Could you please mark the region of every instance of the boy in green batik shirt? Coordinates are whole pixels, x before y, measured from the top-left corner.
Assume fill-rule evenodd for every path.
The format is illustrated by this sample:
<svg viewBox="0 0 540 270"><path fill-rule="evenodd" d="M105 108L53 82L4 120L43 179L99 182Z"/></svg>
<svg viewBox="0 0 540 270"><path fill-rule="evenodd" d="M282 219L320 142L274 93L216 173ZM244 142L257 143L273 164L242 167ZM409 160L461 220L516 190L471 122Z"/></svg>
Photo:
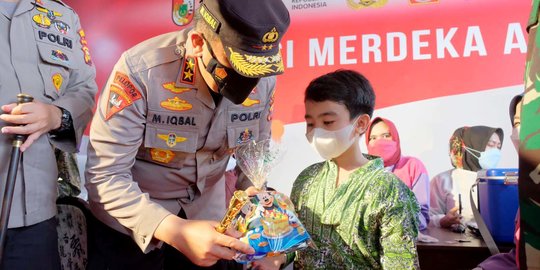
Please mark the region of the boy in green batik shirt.
<svg viewBox="0 0 540 270"><path fill-rule="evenodd" d="M420 209L413 193L394 175L385 171L382 159L361 153L359 139L366 132L375 104L375 95L369 81L356 71L338 70L315 79L308 86L305 95L306 120L307 124L306 137L325 161L308 167L299 175L294 184L291 196L300 219L312 237L318 249L307 248L298 252L294 268L305 269L418 269L418 259L415 243L419 224L417 218Z"/></svg>

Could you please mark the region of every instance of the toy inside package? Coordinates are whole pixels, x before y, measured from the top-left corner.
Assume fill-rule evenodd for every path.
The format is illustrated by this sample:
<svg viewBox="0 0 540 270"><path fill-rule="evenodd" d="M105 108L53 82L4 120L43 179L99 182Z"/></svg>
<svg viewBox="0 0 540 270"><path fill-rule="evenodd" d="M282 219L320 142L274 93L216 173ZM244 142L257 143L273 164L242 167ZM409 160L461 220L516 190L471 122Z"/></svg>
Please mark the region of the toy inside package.
<svg viewBox="0 0 540 270"><path fill-rule="evenodd" d="M265 189L266 179L271 168L281 153L279 147L268 140L260 142L252 142L238 148L235 153L238 165L260 192L250 198L245 191L236 191L231 199L228 211L217 231L224 231L231 226L243 234L240 240L249 244L255 250L254 254L237 253L234 259L240 263L246 263L266 257L276 256L280 254L287 253L313 245L311 238L302 224L298 219L291 201L287 196L277 191Z"/></svg>

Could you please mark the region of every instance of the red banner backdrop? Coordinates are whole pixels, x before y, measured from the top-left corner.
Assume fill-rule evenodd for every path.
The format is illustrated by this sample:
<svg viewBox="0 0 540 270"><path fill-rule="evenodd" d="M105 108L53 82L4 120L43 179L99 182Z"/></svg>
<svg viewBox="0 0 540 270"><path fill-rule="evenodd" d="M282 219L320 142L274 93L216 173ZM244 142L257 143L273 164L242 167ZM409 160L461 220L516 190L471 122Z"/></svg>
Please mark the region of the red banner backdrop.
<svg viewBox="0 0 540 270"><path fill-rule="evenodd" d="M497 88L522 83L526 46L524 25L530 6L530 0L400 0L376 1L370 6L362 6L358 0L284 0L291 13L291 26L282 43L282 49L286 64L286 73L279 77L276 98L275 118L290 123L303 121L303 91L311 79L318 75L340 68L356 69L371 79L377 93L377 108L430 98ZM116 0L72 1L68 2L79 13L87 34L93 59L98 71L97 82L102 87L117 59L124 50L150 37L171 31L180 30L172 21L172 0L145 1L141 0Z"/></svg>

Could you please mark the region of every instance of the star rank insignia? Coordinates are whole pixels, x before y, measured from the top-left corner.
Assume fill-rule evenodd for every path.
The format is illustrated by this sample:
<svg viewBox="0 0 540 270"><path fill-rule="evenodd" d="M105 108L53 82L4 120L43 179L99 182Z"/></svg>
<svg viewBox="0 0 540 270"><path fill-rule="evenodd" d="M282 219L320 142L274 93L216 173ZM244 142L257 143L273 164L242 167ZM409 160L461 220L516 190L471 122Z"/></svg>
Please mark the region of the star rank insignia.
<svg viewBox="0 0 540 270"><path fill-rule="evenodd" d="M194 69L195 65L195 59L191 57L187 57L183 59L182 70L181 82L183 83L190 84L194 84L195 78L195 73Z"/></svg>

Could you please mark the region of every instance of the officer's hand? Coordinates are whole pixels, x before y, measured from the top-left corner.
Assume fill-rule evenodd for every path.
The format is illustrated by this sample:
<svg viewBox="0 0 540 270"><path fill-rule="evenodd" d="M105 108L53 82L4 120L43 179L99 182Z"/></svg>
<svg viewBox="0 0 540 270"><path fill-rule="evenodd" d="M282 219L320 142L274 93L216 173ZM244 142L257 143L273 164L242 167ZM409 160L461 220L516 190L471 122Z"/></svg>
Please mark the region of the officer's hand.
<svg viewBox="0 0 540 270"><path fill-rule="evenodd" d="M281 265L285 263L286 261L286 255L284 254L279 254L281 255L270 257L265 257L261 259L252 262L252 269L261 270L279 270Z"/></svg>
<svg viewBox="0 0 540 270"><path fill-rule="evenodd" d="M1 132L5 134L14 134L29 135L20 148L21 151L25 151L31 144L43 134L47 133L52 130L59 128L61 123L61 117L62 113L60 109L53 105L35 101L30 103L26 103L18 105L14 103L2 106L1 108L5 113L0 115L0 119L14 125L2 127Z"/></svg>
<svg viewBox="0 0 540 270"><path fill-rule="evenodd" d="M261 192L261 190L254 187L255 186L251 186L249 187L244 191L246 192L248 196L254 196Z"/></svg>
<svg viewBox="0 0 540 270"><path fill-rule="evenodd" d="M173 215L168 215L160 224L154 233L154 237L167 243L177 249L191 260L195 264L201 266L209 266L213 265L220 259L231 260L237 251L247 254L253 254L254 250L246 243L242 242L235 237L240 237L239 233L232 230L227 231L227 235L218 233L216 229L218 222L214 221L184 220Z"/></svg>

